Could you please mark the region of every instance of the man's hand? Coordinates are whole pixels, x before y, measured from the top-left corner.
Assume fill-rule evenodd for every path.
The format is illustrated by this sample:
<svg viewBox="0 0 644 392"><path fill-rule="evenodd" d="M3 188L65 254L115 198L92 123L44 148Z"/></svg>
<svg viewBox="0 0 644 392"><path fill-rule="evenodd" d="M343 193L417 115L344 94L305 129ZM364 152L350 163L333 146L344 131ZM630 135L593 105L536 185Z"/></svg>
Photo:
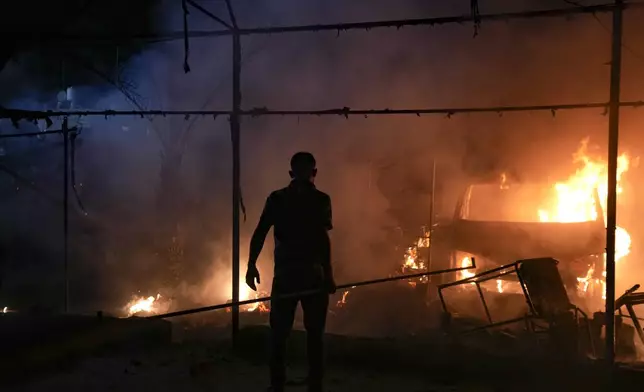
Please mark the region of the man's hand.
<svg viewBox="0 0 644 392"><path fill-rule="evenodd" d="M245 276L246 283L253 291L257 291L257 289L256 284L257 284L261 283L260 279L260 275L258 269L253 265L249 265L247 269L246 278Z"/></svg>

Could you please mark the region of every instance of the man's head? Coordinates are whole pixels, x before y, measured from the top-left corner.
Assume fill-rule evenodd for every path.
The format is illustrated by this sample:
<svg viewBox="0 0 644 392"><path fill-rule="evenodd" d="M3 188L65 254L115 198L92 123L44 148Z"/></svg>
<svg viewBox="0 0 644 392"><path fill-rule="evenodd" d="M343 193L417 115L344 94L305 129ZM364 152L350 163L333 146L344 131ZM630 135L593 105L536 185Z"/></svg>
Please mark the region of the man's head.
<svg viewBox="0 0 644 392"><path fill-rule="evenodd" d="M304 180L313 182L314 179L317 173L316 165L316 161L314 157L311 153L307 152L299 152L294 154L292 158L290 163L291 169L289 173L292 179L297 180Z"/></svg>

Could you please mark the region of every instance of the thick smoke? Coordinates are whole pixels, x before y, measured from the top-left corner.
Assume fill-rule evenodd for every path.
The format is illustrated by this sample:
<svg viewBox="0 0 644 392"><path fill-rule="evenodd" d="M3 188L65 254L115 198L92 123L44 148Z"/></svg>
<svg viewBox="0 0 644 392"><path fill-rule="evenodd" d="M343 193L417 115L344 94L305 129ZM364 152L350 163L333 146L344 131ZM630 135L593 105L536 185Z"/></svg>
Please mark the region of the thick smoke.
<svg viewBox="0 0 644 392"><path fill-rule="evenodd" d="M324 117L244 118L242 125L242 190L248 219L242 225L242 264L246 258L248 241L269 192L288 183L288 160L295 151L308 150L317 156L320 172L317 186L332 196L334 207L333 255L340 283L391 274L403 260L398 246L417 235L429 218L432 161L437 160L437 213L440 220L452 217L455 199L467 183L498 171L511 170L528 180L567 176L572 166L570 155L583 137L604 141L607 119L593 110L565 113L457 115L451 118L425 116L349 118ZM472 25L330 33L247 37L243 41L243 106L277 109L447 107L494 106L605 101L608 89L609 17L530 21L484 24L476 39ZM153 119L122 118L86 119L77 158L79 193L88 215L84 216L77 204L73 209L72 293L80 308L117 306L139 290L146 295L158 292L182 299L178 306L225 301L230 295L231 160L229 126L226 118L160 117ZM231 92L231 47L228 38L190 40L190 74L182 73L183 41L155 44L127 63L120 77L134 83L126 92L142 107L169 109L229 109ZM283 1L258 4L250 1L235 2L241 25L250 26L385 19L468 13L470 2L382 1ZM26 200L21 192L4 205L12 226L19 223L39 247L60 250L60 207L31 192ZM132 109L132 103L122 92L102 86L77 86L79 105L100 109ZM37 302L57 291L61 278L36 279L31 270L14 265L6 280L49 282L50 287L30 301ZM182 14L178 3L163 2L158 10L160 30L181 30ZM6 106L42 108L43 100L25 76L24 87ZM490 2L481 5L482 12L563 5L559 1ZM639 116L628 113L623 120L623 145L636 150ZM47 158L35 159L39 166L60 167L60 143L49 137ZM268 239L261 262L264 291L270 286L272 241ZM212 29L212 21L192 10L189 20L191 29ZM637 63L625 53L624 79L637 80ZM60 196L60 170L47 183L47 188ZM624 99L639 98L634 84L624 84ZM18 62L13 62L0 77L20 76ZM641 36L628 16L627 40ZM60 254L56 254L46 271L60 271ZM42 214L25 224L23 217L29 208ZM212 4L213 11L226 16L223 3ZM24 142L10 142L5 149L23 148Z"/></svg>

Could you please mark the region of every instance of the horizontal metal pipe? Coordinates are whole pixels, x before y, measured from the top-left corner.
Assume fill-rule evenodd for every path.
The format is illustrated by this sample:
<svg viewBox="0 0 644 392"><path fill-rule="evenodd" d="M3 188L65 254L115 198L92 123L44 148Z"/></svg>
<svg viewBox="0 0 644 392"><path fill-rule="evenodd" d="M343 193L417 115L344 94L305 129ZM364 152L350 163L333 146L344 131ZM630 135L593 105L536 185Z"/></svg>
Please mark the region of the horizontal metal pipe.
<svg viewBox="0 0 644 392"><path fill-rule="evenodd" d="M46 135L57 134L61 134L64 132L61 130L47 130L45 131L23 133L0 134L0 138L10 138L31 137L37 137ZM71 128L69 132L73 131Z"/></svg>
<svg viewBox="0 0 644 392"><path fill-rule="evenodd" d="M149 316L148 319L161 319L181 316L204 312L229 308L236 306L240 306L269 301L277 299L284 299L300 297L319 293L323 290L309 290L300 292L281 295L258 298L241 301L234 303L221 304L192 309L183 310L164 314ZM471 265L466 267L448 269L411 274L350 283L344 284L337 286L338 290L376 284L409 279L414 279L429 276L460 271L470 269L476 268L474 260Z"/></svg>
<svg viewBox="0 0 644 392"><path fill-rule="evenodd" d="M458 114L475 113L497 113L539 111L555 112L561 110L591 109L606 108L610 105L606 102L516 106L436 108L387 109L360 109L338 108L311 110L270 110L266 108L257 108L242 110L237 114L244 116L257 117L266 116L325 116L329 115L338 116L401 115L443 115L450 116ZM34 120L32 119L71 116L99 116L103 117L114 116L188 116L192 115L199 116L218 116L222 115L229 116L233 112L229 110L98 110L39 111L5 108L0 108L0 118L10 118L15 120L24 119ZM636 108L644 106L644 100L637 101L626 101L620 102L619 106Z"/></svg>

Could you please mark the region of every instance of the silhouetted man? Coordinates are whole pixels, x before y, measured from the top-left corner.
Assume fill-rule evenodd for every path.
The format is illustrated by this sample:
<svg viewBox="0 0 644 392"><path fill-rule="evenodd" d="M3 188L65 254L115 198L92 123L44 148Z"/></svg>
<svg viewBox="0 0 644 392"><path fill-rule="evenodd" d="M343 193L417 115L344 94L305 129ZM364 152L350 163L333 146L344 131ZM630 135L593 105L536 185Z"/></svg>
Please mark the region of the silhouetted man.
<svg viewBox="0 0 644 392"><path fill-rule="evenodd" d="M282 392L286 379L285 357L286 342L293 325L297 303L301 303L307 335L307 350L309 365L308 385L311 392L322 392L323 370L323 339L330 294L336 292L331 263L329 231L332 227L332 214L330 196L316 189L314 182L317 173L316 162L312 154L305 152L298 152L292 157L290 175L292 180L288 187L272 192L268 197L257 227L251 239L246 284L255 291L260 278L256 263L270 228L274 227L274 277L272 287L272 296L314 290L318 290L317 294L285 299L278 299L271 302L270 323L271 327L270 360L271 391Z"/></svg>

